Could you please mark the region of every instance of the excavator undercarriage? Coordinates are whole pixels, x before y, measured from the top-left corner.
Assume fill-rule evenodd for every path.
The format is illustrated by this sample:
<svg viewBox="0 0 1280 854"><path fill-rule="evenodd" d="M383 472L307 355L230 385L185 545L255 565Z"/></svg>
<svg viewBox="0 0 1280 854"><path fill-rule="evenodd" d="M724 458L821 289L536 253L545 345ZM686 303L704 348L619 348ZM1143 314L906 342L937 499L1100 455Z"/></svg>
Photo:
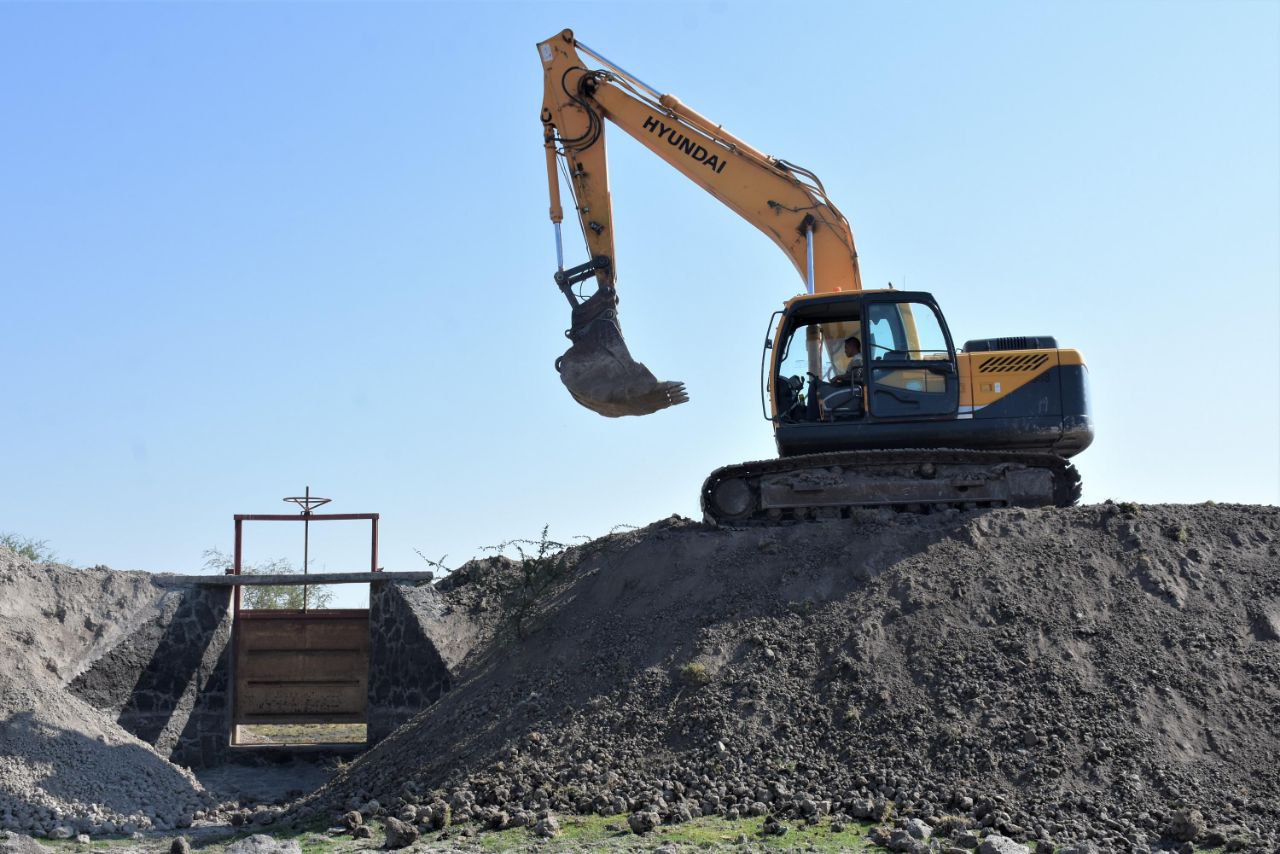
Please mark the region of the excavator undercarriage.
<svg viewBox="0 0 1280 854"><path fill-rule="evenodd" d="M1080 476L1068 461L1054 454L989 451L923 449L918 450L852 451L804 455L730 465L716 470L704 481L701 502L705 520L712 524L736 526L846 517L855 509L885 508L920 513L951 508L968 509L1013 506L1028 507L1073 505L1080 496Z"/></svg>

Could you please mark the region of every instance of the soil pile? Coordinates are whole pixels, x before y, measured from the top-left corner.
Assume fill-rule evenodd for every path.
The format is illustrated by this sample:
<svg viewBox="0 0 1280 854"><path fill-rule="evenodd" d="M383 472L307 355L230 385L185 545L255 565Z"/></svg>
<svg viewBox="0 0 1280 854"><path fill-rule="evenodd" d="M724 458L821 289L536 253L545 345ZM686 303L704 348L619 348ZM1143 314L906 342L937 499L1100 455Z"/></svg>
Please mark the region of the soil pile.
<svg viewBox="0 0 1280 854"><path fill-rule="evenodd" d="M524 562L494 560L470 564L432 591L488 628L448 694L295 808L295 818L350 809L372 798L431 828L446 812L494 825L533 824L542 810L632 814L633 828L705 814L778 816L790 820L829 812L873 819L887 814L982 828L1018 839L1091 840L1108 850L1185 842L1275 845L1280 826L1280 514L1274 507L1110 505L913 516L869 512L847 521L740 530L713 530L680 518Z"/></svg>
<svg viewBox="0 0 1280 854"><path fill-rule="evenodd" d="M172 765L145 743L122 729L111 717L71 694L66 687L90 662L155 613L164 594L148 573L72 568L51 564L35 564L0 546L0 827L41 835L67 836L128 832L154 826L163 829L190 823L194 813L206 805L207 797L190 772Z"/></svg>

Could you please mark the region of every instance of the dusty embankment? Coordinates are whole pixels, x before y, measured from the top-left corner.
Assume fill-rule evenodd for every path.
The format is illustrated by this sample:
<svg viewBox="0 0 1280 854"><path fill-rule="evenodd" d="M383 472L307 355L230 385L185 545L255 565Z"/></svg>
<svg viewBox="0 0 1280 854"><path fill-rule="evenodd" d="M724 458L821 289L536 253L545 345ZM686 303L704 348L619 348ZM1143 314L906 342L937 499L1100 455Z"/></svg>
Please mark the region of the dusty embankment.
<svg viewBox="0 0 1280 854"><path fill-rule="evenodd" d="M147 572L115 572L104 568L78 569L30 562L0 547L0 826L28 833L61 836L130 832L152 827L167 828L191 823L194 814L208 804L208 796L190 773L166 761L147 744L125 731L111 716L72 694L66 687L90 663L158 611L165 595Z"/></svg>
<svg viewBox="0 0 1280 854"><path fill-rule="evenodd" d="M1222 844L1273 850L1280 834L1280 511L1271 507L1105 505L1072 509L905 516L869 513L847 521L742 530L714 530L679 518L527 561L477 560L420 594L444 635L427 633L449 652L454 690L290 810L292 819L331 821L350 808L375 806L428 832L449 819L498 827L537 824L546 813L627 814L636 830L701 814L772 816L792 825L825 814L897 821L914 818L958 837L968 828L1025 840L1090 841L1103 851ZM122 615L146 613L157 594L144 574L32 566L0 551L0 826L40 833L87 830L96 833L226 820L195 780L65 689L80 669L110 643Z"/></svg>
<svg viewBox="0 0 1280 854"><path fill-rule="evenodd" d="M970 825L1025 840L1091 840L1107 851L1185 842L1274 845L1280 825L1280 516L1274 507L1105 505L1061 510L1016 510L921 517L872 514L850 521L729 532L675 519L523 565L498 561L472 564L447 582L451 605L492 627L494 640L475 649L453 691L294 809L298 817L335 813L373 799L428 828L440 824L447 804L453 820L533 824L545 810L633 814L639 827L704 814L774 814L792 820L827 812L872 819L888 812L954 827Z"/></svg>

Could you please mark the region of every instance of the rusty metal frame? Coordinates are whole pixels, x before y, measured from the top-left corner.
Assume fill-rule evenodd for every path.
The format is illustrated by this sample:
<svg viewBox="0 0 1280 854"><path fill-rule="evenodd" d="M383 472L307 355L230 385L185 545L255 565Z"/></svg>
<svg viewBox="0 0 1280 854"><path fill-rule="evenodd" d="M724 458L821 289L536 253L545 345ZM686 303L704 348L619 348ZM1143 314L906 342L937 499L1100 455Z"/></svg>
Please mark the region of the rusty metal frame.
<svg viewBox="0 0 1280 854"><path fill-rule="evenodd" d="M242 568L243 544L243 523L247 521L287 521L291 522L332 521L346 521L367 520L371 522L371 544L370 573L380 573L378 564L379 525L380 513L337 513L323 514L304 512L299 514L234 514L234 552L233 565L224 572L229 575L240 575ZM234 595L234 614L239 617L241 610L241 589L237 586ZM308 567L303 566L303 579L297 583L304 585Z"/></svg>
<svg viewBox="0 0 1280 854"><path fill-rule="evenodd" d="M312 521L367 521L371 522L370 572L376 574L381 572L378 566L379 526L380 513L314 513L305 509L301 514L234 514L234 551L233 564L225 571L225 575L241 575L243 563L243 523L248 521L257 522L304 522L308 524ZM230 640L230 652L233 669L238 653L237 632L234 627L236 621L243 619L257 620L290 618L295 619L312 614L318 616L355 616L368 613L368 609L335 609L319 612L293 609L253 610L243 611L241 607L241 585L236 585L233 594L233 628ZM234 722L236 703L236 680L233 672L230 687L230 706L228 710L230 725L230 742L233 747L238 745L238 727ZM307 568L304 564L304 573L296 583L306 586Z"/></svg>

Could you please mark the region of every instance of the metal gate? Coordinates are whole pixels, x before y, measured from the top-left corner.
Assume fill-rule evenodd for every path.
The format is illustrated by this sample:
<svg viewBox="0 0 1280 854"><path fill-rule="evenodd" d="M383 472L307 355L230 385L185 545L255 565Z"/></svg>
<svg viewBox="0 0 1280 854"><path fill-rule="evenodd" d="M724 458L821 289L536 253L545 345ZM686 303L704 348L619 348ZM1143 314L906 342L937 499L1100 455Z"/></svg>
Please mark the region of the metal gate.
<svg viewBox="0 0 1280 854"><path fill-rule="evenodd" d="M233 724L366 723L370 641L368 609L301 611L239 610L233 623L235 658Z"/></svg>

